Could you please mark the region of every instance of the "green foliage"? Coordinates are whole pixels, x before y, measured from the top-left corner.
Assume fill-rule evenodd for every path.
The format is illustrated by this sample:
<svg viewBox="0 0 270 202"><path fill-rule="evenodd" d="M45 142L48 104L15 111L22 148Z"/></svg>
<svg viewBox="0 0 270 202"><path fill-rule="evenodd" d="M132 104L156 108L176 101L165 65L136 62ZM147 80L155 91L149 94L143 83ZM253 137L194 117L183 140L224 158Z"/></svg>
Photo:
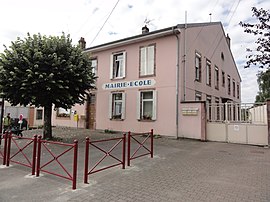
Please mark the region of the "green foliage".
<svg viewBox="0 0 270 202"><path fill-rule="evenodd" d="M47 138L52 139L51 122L52 103L56 108L61 107L67 109L77 103L80 104L84 103L87 93L94 88L95 80L95 76L92 72L90 58L84 54L79 46L73 46L69 35L63 34L59 37L51 36L47 37L40 34L31 36L30 34L24 39L19 38L11 44L9 48L5 47L4 53L0 54L0 87L1 97L3 97L13 105L33 105L37 107L41 106L44 107L44 134L43 138Z"/></svg>
<svg viewBox="0 0 270 202"><path fill-rule="evenodd" d="M259 91L257 96L256 97L256 102L265 102L266 100L266 99L270 98L270 69L268 69L264 72L262 71L257 74L257 80L259 87Z"/></svg>
<svg viewBox="0 0 270 202"><path fill-rule="evenodd" d="M0 89L3 95L8 101L14 105L21 105L50 106L53 104L57 107L69 108L76 103L83 103L86 97L87 90L94 88L95 78L91 70L91 63L88 56L82 53L82 48L73 46L69 35L65 36L64 32L60 37L51 36L47 37L40 34L31 36L30 34L24 39L19 38L11 44L9 48L5 47L4 53L0 54Z"/></svg>
<svg viewBox="0 0 270 202"><path fill-rule="evenodd" d="M257 47L255 51L253 51L248 49L246 50L250 52L251 53L247 56L248 60L245 67L249 67L252 65L260 65L258 66L262 68L264 67L269 68L270 66L270 10L258 9L254 7L252 8L253 16L257 19L257 23L252 24L248 23L240 22L240 25L245 28L244 32L251 34L252 34L258 37L256 41Z"/></svg>

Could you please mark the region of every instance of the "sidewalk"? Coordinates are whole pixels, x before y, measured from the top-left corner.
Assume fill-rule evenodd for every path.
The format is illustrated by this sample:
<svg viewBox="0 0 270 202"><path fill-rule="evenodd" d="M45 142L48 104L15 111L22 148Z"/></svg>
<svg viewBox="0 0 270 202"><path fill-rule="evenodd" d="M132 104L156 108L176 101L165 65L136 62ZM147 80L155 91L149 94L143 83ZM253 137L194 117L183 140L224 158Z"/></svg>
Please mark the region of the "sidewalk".
<svg viewBox="0 0 270 202"><path fill-rule="evenodd" d="M262 147L233 144L210 142L203 142L188 140L175 140L167 138L154 139L155 144L154 149L154 158L144 157L135 160L131 162L131 167L128 167L124 170L119 167L112 168L89 176L89 184L83 184L83 169L84 147L83 143L79 143L79 159L77 185L77 190L72 190L70 181L46 174L43 174L38 178L30 176L30 170L14 164L10 168L0 167L0 202L19 201L86 201L109 202L113 201L117 202L121 201L125 202L144 201L151 202L198 201L252 201L265 202L270 201L270 150ZM120 134L102 134L87 130L80 130L76 131L69 129L60 129L54 133L58 137L65 137L67 141L72 141L74 137L81 142L90 134L90 138L103 138L103 136L116 136ZM30 136L37 131L33 131L24 135Z"/></svg>

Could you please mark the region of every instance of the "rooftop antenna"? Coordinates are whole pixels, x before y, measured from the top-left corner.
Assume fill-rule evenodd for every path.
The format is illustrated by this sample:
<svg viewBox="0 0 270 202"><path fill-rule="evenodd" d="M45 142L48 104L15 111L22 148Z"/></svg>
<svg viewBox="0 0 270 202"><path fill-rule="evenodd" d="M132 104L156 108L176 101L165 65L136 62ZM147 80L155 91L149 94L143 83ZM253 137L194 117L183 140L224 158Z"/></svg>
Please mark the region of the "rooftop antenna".
<svg viewBox="0 0 270 202"><path fill-rule="evenodd" d="M211 23L212 21L212 13L209 13L210 21Z"/></svg>
<svg viewBox="0 0 270 202"><path fill-rule="evenodd" d="M144 21L145 26L146 25L150 25L148 24L152 21L146 17Z"/></svg>

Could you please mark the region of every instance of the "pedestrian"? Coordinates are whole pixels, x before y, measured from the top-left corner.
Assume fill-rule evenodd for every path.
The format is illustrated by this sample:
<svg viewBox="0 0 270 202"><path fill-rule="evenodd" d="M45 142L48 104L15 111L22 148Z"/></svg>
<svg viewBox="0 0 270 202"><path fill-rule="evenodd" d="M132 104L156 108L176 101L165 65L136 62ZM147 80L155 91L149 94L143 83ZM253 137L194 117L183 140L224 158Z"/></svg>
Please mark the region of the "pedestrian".
<svg viewBox="0 0 270 202"><path fill-rule="evenodd" d="M9 114L8 112L6 117L4 117L4 122L3 120L4 124L3 123L4 126L3 133L7 132L6 131L11 129L11 121L10 112Z"/></svg>

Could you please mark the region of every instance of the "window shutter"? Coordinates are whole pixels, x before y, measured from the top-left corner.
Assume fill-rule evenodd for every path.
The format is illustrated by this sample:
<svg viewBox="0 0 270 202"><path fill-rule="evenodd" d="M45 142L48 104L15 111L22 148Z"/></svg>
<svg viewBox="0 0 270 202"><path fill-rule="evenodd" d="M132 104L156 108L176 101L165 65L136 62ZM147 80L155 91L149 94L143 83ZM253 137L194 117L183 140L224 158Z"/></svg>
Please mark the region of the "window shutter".
<svg viewBox="0 0 270 202"><path fill-rule="evenodd" d="M114 66L113 61L113 53L110 57L110 79L113 79L113 64Z"/></svg>
<svg viewBox="0 0 270 202"><path fill-rule="evenodd" d="M140 50L140 74L141 76L146 75L146 59L147 59L146 55L147 51L146 53L146 48L144 47L143 46Z"/></svg>
<svg viewBox="0 0 270 202"><path fill-rule="evenodd" d="M109 119L112 119L112 103L113 95L111 92L109 95Z"/></svg>
<svg viewBox="0 0 270 202"><path fill-rule="evenodd" d="M153 91L153 109L152 120L156 120L156 116L157 106L157 91L155 91L157 90Z"/></svg>
<svg viewBox="0 0 270 202"><path fill-rule="evenodd" d="M125 96L126 96L125 93L122 93L122 106L121 113L122 111L121 118L122 119L124 120L125 118L125 103L126 105L125 100L126 99Z"/></svg>
<svg viewBox="0 0 270 202"><path fill-rule="evenodd" d="M153 46L149 46L147 49L147 59L148 59L147 63L148 65L146 74L149 75L153 75L154 73L154 52L155 48L154 50L155 47Z"/></svg>
<svg viewBox="0 0 270 202"><path fill-rule="evenodd" d="M126 63L126 52L123 52L123 67L122 72L123 74L122 73L123 79L125 77Z"/></svg>
<svg viewBox="0 0 270 202"><path fill-rule="evenodd" d="M137 119L140 120L141 118L141 113L140 115L141 109L141 93L139 90L137 93Z"/></svg>

